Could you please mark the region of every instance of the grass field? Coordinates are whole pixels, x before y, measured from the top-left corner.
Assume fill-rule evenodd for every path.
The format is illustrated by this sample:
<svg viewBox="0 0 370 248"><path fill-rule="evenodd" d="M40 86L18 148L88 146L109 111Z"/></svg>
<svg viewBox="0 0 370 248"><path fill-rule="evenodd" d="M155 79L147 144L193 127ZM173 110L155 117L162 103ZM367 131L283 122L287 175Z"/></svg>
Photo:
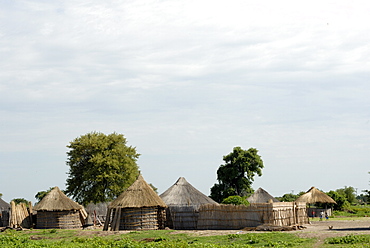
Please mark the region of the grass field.
<svg viewBox="0 0 370 248"><path fill-rule="evenodd" d="M166 247L193 248L252 247L300 247L304 248L313 247L335 248L340 247L361 247L370 248L370 235L368 231L361 234L352 232L346 233L338 231L331 231L327 233L332 236L315 236L314 229L316 227L312 227L303 232L299 231L293 232L248 232L235 230L235 231L222 232L223 235L213 235L218 232L205 231L203 232L192 231L184 232L171 230L108 232L104 232L100 230L57 230L53 229L43 230L25 230L21 231L9 230L0 233L0 247L31 247L35 248L40 247L109 247L137 248L162 248ZM343 227L348 227L347 224L358 221L359 226L368 225L370 218L359 218L351 220L346 217L342 222ZM334 218L336 223L340 221L340 218ZM324 229L320 229L318 233L322 234ZM340 229L339 223L334 225ZM314 226L322 223L315 222Z"/></svg>

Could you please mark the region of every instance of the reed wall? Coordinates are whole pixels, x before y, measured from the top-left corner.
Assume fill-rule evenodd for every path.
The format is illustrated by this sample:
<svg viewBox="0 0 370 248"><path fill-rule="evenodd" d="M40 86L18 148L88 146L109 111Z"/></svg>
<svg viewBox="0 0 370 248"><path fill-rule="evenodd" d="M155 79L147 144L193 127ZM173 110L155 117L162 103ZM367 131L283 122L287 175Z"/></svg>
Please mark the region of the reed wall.
<svg viewBox="0 0 370 248"><path fill-rule="evenodd" d="M36 228L43 229L74 229L81 228L82 225L79 211L75 210L70 210L72 211L37 211L37 214L36 221L37 219Z"/></svg>

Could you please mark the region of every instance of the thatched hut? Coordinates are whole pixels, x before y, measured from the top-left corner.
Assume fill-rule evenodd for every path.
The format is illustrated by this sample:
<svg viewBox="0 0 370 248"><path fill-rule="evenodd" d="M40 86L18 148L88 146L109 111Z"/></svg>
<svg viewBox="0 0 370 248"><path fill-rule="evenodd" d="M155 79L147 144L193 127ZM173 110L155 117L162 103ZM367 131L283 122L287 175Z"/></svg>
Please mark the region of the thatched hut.
<svg viewBox="0 0 370 248"><path fill-rule="evenodd" d="M140 174L138 179L126 190L113 201L112 201L108 207L107 215L103 230L108 230L109 222L111 225L111 230L115 231L120 230L141 230L160 229L164 229L165 219L165 211L166 205L163 201L147 182L146 182Z"/></svg>
<svg viewBox="0 0 370 248"><path fill-rule="evenodd" d="M219 204L199 191L188 182L186 180L184 177L180 177L174 185L173 185L163 193L160 196L164 202L168 205L167 216L167 221L166 225L171 228L178 229L197 229L197 224L199 213L199 207L203 205L209 204L214 205L219 205Z"/></svg>
<svg viewBox="0 0 370 248"><path fill-rule="evenodd" d="M264 203L281 202L275 198L268 193L268 192L261 188L258 188L253 194L246 199L249 203Z"/></svg>
<svg viewBox="0 0 370 248"><path fill-rule="evenodd" d="M331 203L336 204L336 203L333 199L323 192L314 187L311 187L307 192L296 199L296 202L304 202L309 204L318 203Z"/></svg>
<svg viewBox="0 0 370 248"><path fill-rule="evenodd" d="M307 192L296 199L296 202L309 204L322 203L332 204L336 204L336 202L329 196L323 192L314 187L311 187ZM332 210L330 207L328 210L327 204L325 208L326 209L318 208L308 208L307 211L308 216L315 217L319 216L319 213L325 212L329 217L331 214Z"/></svg>
<svg viewBox="0 0 370 248"><path fill-rule="evenodd" d="M10 204L6 202L2 199L0 197L0 227L7 226L9 221Z"/></svg>
<svg viewBox="0 0 370 248"><path fill-rule="evenodd" d="M70 229L81 228L84 223L84 219L86 216L83 207L69 198L57 187L55 187L35 206L33 210L37 211L36 220L36 228L45 229Z"/></svg>

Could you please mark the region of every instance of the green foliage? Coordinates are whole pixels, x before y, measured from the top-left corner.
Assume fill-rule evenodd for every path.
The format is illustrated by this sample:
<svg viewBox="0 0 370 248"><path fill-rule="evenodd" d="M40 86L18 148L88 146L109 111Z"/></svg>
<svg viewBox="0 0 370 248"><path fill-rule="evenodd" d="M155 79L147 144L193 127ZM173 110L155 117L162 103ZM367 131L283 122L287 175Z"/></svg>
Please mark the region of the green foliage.
<svg viewBox="0 0 370 248"><path fill-rule="evenodd" d="M341 194L336 191L330 191L326 194L329 196L335 201L336 201L337 204L334 204L333 207L334 210L343 210L344 208L345 207L349 205L349 203L344 195Z"/></svg>
<svg viewBox="0 0 370 248"><path fill-rule="evenodd" d="M69 248L92 247L111 247L134 248L165 248L169 247L178 248L224 248L228 247L239 248L262 247L307 247L312 243L312 239L299 238L293 234L272 232L270 233L244 233L241 231L229 235L209 236L200 236L196 237L182 233L177 235L170 230L161 230L132 232L125 234L112 234L105 236L98 236L93 231L89 233L94 237L82 235L78 232L71 232L71 230L58 230L55 234L45 230L32 230L34 231L10 232L7 231L0 234L0 247L22 247L26 248L31 247Z"/></svg>
<svg viewBox="0 0 370 248"><path fill-rule="evenodd" d="M328 238L326 241L327 244L355 244L370 243L370 236L368 235L345 235L347 236L339 237Z"/></svg>
<svg viewBox="0 0 370 248"><path fill-rule="evenodd" d="M251 204L246 200L246 197L236 196L230 196L226 198L220 203L225 204L243 205L248 206Z"/></svg>
<svg viewBox="0 0 370 248"><path fill-rule="evenodd" d="M133 183L139 174L138 166L136 162L140 154L136 153L136 148L131 146L127 146L126 138L121 134L114 133L107 135L97 132L92 132L81 136L72 141L67 147L70 149L67 153L68 157L67 162L69 169L67 181L66 183L67 187L65 192L81 204L86 205L91 202L96 203L110 201L115 198Z"/></svg>
<svg viewBox="0 0 370 248"><path fill-rule="evenodd" d="M3 194L1 192L0 194L0 198L2 198Z"/></svg>
<svg viewBox="0 0 370 248"><path fill-rule="evenodd" d="M248 150L244 150L239 147L234 147L231 153L223 157L225 164L220 165L217 171L217 178L218 182L211 189L211 193L210 197L216 201L220 202L227 197L235 195L244 196L254 191L251 187L255 175L262 176L262 170L264 167L263 162L261 158L258 154L258 150L254 148L249 148Z"/></svg>
<svg viewBox="0 0 370 248"><path fill-rule="evenodd" d="M16 198L14 199L10 200L15 202L14 203L17 205L21 203L25 203L26 207L29 207L29 201L23 198Z"/></svg>
<svg viewBox="0 0 370 248"><path fill-rule="evenodd" d="M289 193L285 194L281 197L277 197L275 198L282 202L291 202L295 201L298 197L304 194L306 192L301 192L297 194Z"/></svg>
<svg viewBox="0 0 370 248"><path fill-rule="evenodd" d="M341 195L345 196L346 200L351 204L353 204L356 200L356 196L355 192L356 192L354 188L350 186L350 187L345 186L345 187L341 189L337 189L336 192L337 192Z"/></svg>

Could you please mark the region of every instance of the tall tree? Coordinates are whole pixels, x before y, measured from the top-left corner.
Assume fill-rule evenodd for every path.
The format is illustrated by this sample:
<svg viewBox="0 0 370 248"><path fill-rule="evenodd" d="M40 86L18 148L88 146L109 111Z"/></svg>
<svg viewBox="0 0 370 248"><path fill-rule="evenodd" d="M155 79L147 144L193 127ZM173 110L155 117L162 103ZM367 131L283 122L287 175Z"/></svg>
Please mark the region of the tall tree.
<svg viewBox="0 0 370 248"><path fill-rule="evenodd" d="M67 195L72 196L78 203L86 205L91 202L96 203L110 201L116 197L132 184L136 179L139 174L139 169L136 162L140 154L136 153L136 148L131 146L127 146L126 138L121 134L113 133L108 135L98 132L92 132L81 136L72 141L67 147L70 149L67 153L68 157L67 162L69 169L67 181L66 183L67 187L65 191Z"/></svg>
<svg viewBox="0 0 370 248"><path fill-rule="evenodd" d="M218 182L211 189L211 193L210 197L216 201L220 202L224 199L230 196L236 195L241 196L245 196L253 192L251 186L254 180L254 175L262 176L262 170L264 167L263 162L261 158L258 154L258 150L254 148L249 148L248 150L244 150L240 147L234 147L231 153L223 157L225 164L220 165L217 171L217 178Z"/></svg>

